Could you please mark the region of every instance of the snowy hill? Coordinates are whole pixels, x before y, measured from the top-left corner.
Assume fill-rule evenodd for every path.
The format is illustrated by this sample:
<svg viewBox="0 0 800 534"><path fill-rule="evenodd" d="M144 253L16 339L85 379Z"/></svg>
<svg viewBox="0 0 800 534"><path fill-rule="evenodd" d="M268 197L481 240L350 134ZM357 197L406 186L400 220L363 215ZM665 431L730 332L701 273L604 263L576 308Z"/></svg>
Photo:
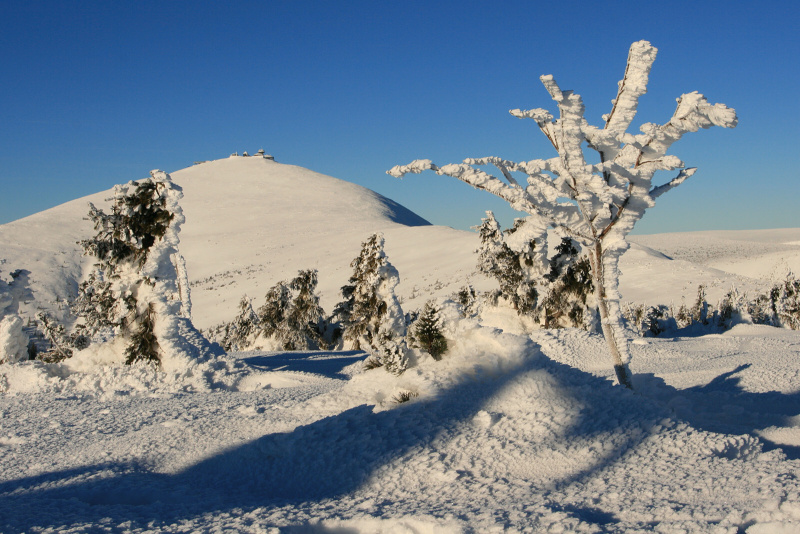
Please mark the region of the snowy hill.
<svg viewBox="0 0 800 534"><path fill-rule="evenodd" d="M124 366L84 360L48 365L36 361L0 365L0 532L203 532L405 534L499 532L800 532L800 332L741 323L729 331L631 340L635 393L614 384L603 337L576 329L542 330L523 336L508 317L495 317L493 323L459 318L450 311L444 333L450 347L441 362L427 357L398 377L379 369L364 371L358 352L236 353L212 359L175 376L146 365ZM406 310L421 306L429 297L450 295L468 282L483 290L494 285L475 273L476 234L426 224L425 220L369 190L301 168L257 158L232 157L173 172L173 179L184 190L181 250L187 261L197 326L206 327L231 318L242 293L260 302L269 286L305 268L318 268L323 306L330 312L362 241L375 231L384 232L388 257L401 273L399 292ZM698 283L708 284L710 300L734 284L747 291L761 290L800 258L800 229L749 233L711 232L638 236L622 260L624 299L654 304L693 299ZM90 235L86 202L101 203L111 192L102 192L0 227L0 270L27 269L23 314L30 315L38 306L54 309L74 292L86 261L75 242Z"/></svg>
<svg viewBox="0 0 800 534"><path fill-rule="evenodd" d="M409 210L365 188L295 166L281 164L261 157L233 157L197 165L172 173L173 181L184 190L182 205L186 219L180 234L180 249L185 258L192 288L193 320L200 329L232 319L240 298L246 294L258 302L274 283L295 276L299 269L318 268L321 303L329 311L340 296L339 289L351 274L350 263L358 253L361 243L376 231L387 235L387 253L401 273L400 294L408 298L434 286L454 293L457 283L470 279L473 266L472 252L477 245L475 234L432 225ZM52 308L74 293L88 259L83 257L76 242L92 234L91 224L85 220L88 201L102 206L112 191L106 191L0 226L0 258L5 260L2 270L24 269L31 272L30 282L36 305Z"/></svg>
<svg viewBox="0 0 800 534"><path fill-rule="evenodd" d="M330 311L340 297L339 290L352 272L349 265L370 233L384 232L389 260L398 268L401 279L398 293L407 309L419 308L429 296L451 295L469 282L479 290L491 288L493 283L475 273L475 250L478 244L476 234L433 225L400 205L365 188L308 170L258 157L232 157L200 164L172 173L173 180L184 190L182 205L186 218L179 237L192 289L193 321L201 329L232 319L240 298L246 294L259 304L270 286L294 276L299 269L318 268L322 307ZM707 232L634 236L632 249L623 256L621 290L624 300L654 304L693 300L699 283L707 284L710 301L714 302L733 285L752 292L763 290L769 278L785 264L800 272L800 230L769 230L753 233ZM83 257L76 242L92 234L91 224L85 220L88 201L100 206L112 193L107 190L0 226L0 258L3 272L21 268L30 271L31 306L56 309L75 292L88 258Z"/></svg>

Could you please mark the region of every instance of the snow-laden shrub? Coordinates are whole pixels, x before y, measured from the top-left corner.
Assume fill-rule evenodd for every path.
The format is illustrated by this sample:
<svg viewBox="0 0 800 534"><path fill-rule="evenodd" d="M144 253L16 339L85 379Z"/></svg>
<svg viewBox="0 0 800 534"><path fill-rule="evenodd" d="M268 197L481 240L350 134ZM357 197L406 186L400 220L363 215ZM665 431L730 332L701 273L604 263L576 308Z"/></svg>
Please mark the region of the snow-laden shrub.
<svg viewBox="0 0 800 534"><path fill-rule="evenodd" d="M748 311L754 323L773 325L796 330L800 329L800 282L790 270L784 280L772 287L768 294L760 295L753 301L748 304Z"/></svg>
<svg viewBox="0 0 800 534"><path fill-rule="evenodd" d="M509 304L518 314L532 317L543 328L578 327L592 330L596 327L594 295L589 262L585 254L580 253L580 245L570 238L563 238L552 257L544 265L534 260L536 244L535 240L518 240L514 234L524 225L524 219L516 219L514 227L502 232L492 212L487 210L487 216L477 228L480 238L480 246L478 250L478 271L489 277L496 279L500 286L498 291L485 297L490 305L497 305L500 300Z"/></svg>
<svg viewBox="0 0 800 534"><path fill-rule="evenodd" d="M741 322L754 322L748 310L752 309L752 303L748 303L745 295L740 294L735 287L725 294L715 307L706 301L705 286L699 285L697 293L697 298L691 308L682 303L676 310L672 305L663 304L652 306L626 304L623 308L623 315L629 329L638 334L647 337L657 336L663 333L673 333L685 329L691 329L695 332L716 332L726 330Z"/></svg>
<svg viewBox="0 0 800 534"><path fill-rule="evenodd" d="M244 350L251 343L256 331L259 320L258 316L254 310L250 300L247 296L243 296L239 304L239 313L232 322L224 325L221 343L222 346L227 352Z"/></svg>
<svg viewBox="0 0 800 534"><path fill-rule="evenodd" d="M91 341L86 335L79 331L68 333L65 327L44 311L37 314L38 327L42 335L49 345L48 350L42 351L37 358L47 362L58 362L66 359L72 357L74 351L86 349Z"/></svg>
<svg viewBox="0 0 800 534"><path fill-rule="evenodd" d="M466 285L456 293L455 299L458 303L460 307L460 313L463 318L475 317L480 311L478 295L474 288L470 285Z"/></svg>
<svg viewBox="0 0 800 534"><path fill-rule="evenodd" d="M399 282L399 275L395 267L389 262L384 250L384 237L380 234L375 234L362 244L361 252L351 263L353 272L346 285L341 288L343 300L335 306L333 317L341 325L343 342L346 347L355 350L365 350L373 353L381 364L388 365L387 370L395 373L402 372L407 364L406 353L406 323L405 316L396 295L395 290Z"/></svg>
<svg viewBox="0 0 800 534"><path fill-rule="evenodd" d="M494 216L493 212L487 211L481 225L477 227L480 239L480 246L478 250L478 271L491 278L496 279L499 284L497 296L490 299L501 298L521 315L535 315L538 297L536 282L542 279L545 272L534 268L539 265L532 261L533 251L536 245L534 241L524 241L513 248L506 242L506 238ZM510 235L514 233L516 227L506 232Z"/></svg>
<svg viewBox="0 0 800 534"><path fill-rule="evenodd" d="M238 340L230 340L241 350L246 347L255 346L280 350L303 350L327 348L328 344L324 337L327 327L324 311L319 304L319 298L315 293L317 282L317 270L303 270L292 280L278 282L267 291L264 304L252 315L248 302L244 298L240 304L240 314L228 330L237 332Z"/></svg>
<svg viewBox="0 0 800 534"><path fill-rule="evenodd" d="M447 350L447 341L442 333L441 326L442 321L439 314L440 310L436 305L435 301L431 300L426 303L417 320L413 323L409 329L409 346L422 349L433 357L434 360L441 360L443 355Z"/></svg>

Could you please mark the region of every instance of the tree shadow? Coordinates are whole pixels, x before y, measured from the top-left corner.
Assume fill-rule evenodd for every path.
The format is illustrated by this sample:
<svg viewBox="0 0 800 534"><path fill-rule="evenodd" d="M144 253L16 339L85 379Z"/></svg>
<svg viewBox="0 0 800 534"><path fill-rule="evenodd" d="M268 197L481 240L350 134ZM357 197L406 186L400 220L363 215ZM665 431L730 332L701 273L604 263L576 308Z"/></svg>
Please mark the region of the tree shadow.
<svg viewBox="0 0 800 534"><path fill-rule="evenodd" d="M102 463L0 483L5 518L0 520L0 531L24 531L73 525L96 525L111 518L116 524L172 524L205 514L288 507L310 509L364 489L380 468L413 451L436 446L433 441L457 435L459 423L472 420L493 396L526 373L546 371L549 383L567 400L581 406L568 428L556 438L560 442L605 440L606 452L585 467L554 483L554 488L574 483L612 465L649 436L649 431L685 398L693 405L713 407L715 396L723 395L734 413L757 407L778 421L800 411L800 396L774 393L752 394L743 391L736 376L744 366L716 378L704 386L678 391L652 375L637 375L638 395L613 384L608 380L551 360L531 344L524 362L514 368L465 380L429 400L418 399L376 414L371 406L361 405L285 433L266 433L257 439L222 451L175 474L155 473L146 466L129 463ZM312 367L327 359L332 363L321 372L335 378L347 364L363 357L362 352L327 358L320 352L318 361L308 360L306 355L252 356L251 366L311 371L300 363L304 360ZM579 503L551 503L551 508L603 527L619 521L613 513ZM758 425L734 426L693 418L691 410L678 416L700 429L738 434L754 432ZM60 510L61 517L38 512L46 509Z"/></svg>
<svg viewBox="0 0 800 534"><path fill-rule="evenodd" d="M464 380L434 398L408 402L389 410L374 413L372 406L358 406L285 433L268 433L257 439L223 451L174 474L153 473L148 467L129 463L103 463L4 482L0 486L6 512L0 524L10 531L92 524L111 519L119 524L128 521L139 524L152 520L169 524L210 512L288 506L302 506L338 498L361 489L379 469L412 450L426 448L445 433L454 433L459 422L472 420L490 398L520 376L531 371L548 371L554 385L567 397L580 398L588 392L598 396L621 394L623 403L637 402L633 395L606 380L548 359L531 343L526 359L515 368ZM610 432L620 425L619 414L605 416L602 402L584 402L587 406L574 422L574 433ZM297 366L304 355L279 355L275 357L253 357L251 364L266 367L280 363ZM348 362L363 357L358 352L334 359L324 371L334 377ZM588 521L610 522L614 519L598 510L569 510ZM619 443L619 452L599 461L594 468L601 469L636 444L636 438ZM56 517L34 512L41 509L66 510L69 515ZM642 410L627 410L640 416Z"/></svg>
<svg viewBox="0 0 800 534"><path fill-rule="evenodd" d="M636 375L634 379L637 390L641 395L658 401L672 409L677 416L695 428L717 433L736 435L748 434L760 438L766 451L780 448L789 459L800 459L800 447L775 443L759 434L758 430L774 426L779 427L794 426L792 418L800 415L800 392L784 393L775 391L763 392L748 392L741 384L741 376L736 375L752 365L744 364L716 377L705 385L679 389L669 385L661 378L649 373Z"/></svg>
<svg viewBox="0 0 800 534"><path fill-rule="evenodd" d="M243 362L257 369L265 371L288 371L312 373L335 379L346 379L350 377L343 369L363 359L368 355L362 351L344 351L335 353L318 351L313 352L283 352L271 355L257 355L240 358ZM336 354L335 358L330 356Z"/></svg>

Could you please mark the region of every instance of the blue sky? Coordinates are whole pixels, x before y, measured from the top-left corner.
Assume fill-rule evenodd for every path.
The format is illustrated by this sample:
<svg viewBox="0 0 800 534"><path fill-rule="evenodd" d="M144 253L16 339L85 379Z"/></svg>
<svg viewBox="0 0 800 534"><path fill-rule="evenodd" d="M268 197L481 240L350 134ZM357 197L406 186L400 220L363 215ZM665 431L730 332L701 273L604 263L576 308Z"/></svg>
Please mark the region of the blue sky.
<svg viewBox="0 0 800 534"><path fill-rule="evenodd" d="M555 107L537 77L552 73L562 87L583 95L589 121L598 125L610 108L631 42L645 38L659 48L647 95L642 100L637 123L668 121L679 94L695 90L737 109L740 122L736 130L711 129L688 135L670 151L699 170L691 180L659 200L637 227L638 233L716 229L800 227L800 106L797 92L800 85L800 9L794 1L656 2L471 2L292 1L288 2L55 2L7 1L0 19L0 118L0 224L147 174L151 168L176 171L197 160L218 159L235 152L265 150L278 160L364 185L407 206L434 223L463 228L479 223L485 209L495 209L504 227L514 218L503 202L451 178L428 173L397 180L384 174L391 166L426 157L440 164L491 155L519 161L555 155L533 122L511 118L509 108Z"/></svg>

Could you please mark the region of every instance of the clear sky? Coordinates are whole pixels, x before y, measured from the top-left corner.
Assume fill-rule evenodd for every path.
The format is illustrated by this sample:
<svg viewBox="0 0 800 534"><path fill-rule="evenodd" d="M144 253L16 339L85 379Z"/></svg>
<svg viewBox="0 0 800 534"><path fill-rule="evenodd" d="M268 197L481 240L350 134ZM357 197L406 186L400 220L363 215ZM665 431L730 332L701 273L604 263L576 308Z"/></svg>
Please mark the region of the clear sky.
<svg viewBox="0 0 800 534"><path fill-rule="evenodd" d="M509 108L557 108L537 78L552 73L563 89L573 89L584 97L589 122L599 125L622 77L629 44L646 38L660 50L636 122L667 122L681 93L696 90L737 110L740 122L736 130L711 129L688 135L670 150L699 171L691 180L664 196L637 226L638 233L716 229L800 227L800 96L800 8L795 0L657 2L599 1L321 1L249 2L117 1L113 2L8 0L0 18L0 72L0 224L147 175L153 167L175 172L199 160L220 159L234 152L265 150L282 163L294 164L360 184L396 200L432 222L464 229L479 223L485 209L495 210L505 228L514 217L502 201L451 178L428 173L397 180L384 174L391 166L426 157L439 164L492 155L520 161L555 156L533 121L511 118Z"/></svg>

